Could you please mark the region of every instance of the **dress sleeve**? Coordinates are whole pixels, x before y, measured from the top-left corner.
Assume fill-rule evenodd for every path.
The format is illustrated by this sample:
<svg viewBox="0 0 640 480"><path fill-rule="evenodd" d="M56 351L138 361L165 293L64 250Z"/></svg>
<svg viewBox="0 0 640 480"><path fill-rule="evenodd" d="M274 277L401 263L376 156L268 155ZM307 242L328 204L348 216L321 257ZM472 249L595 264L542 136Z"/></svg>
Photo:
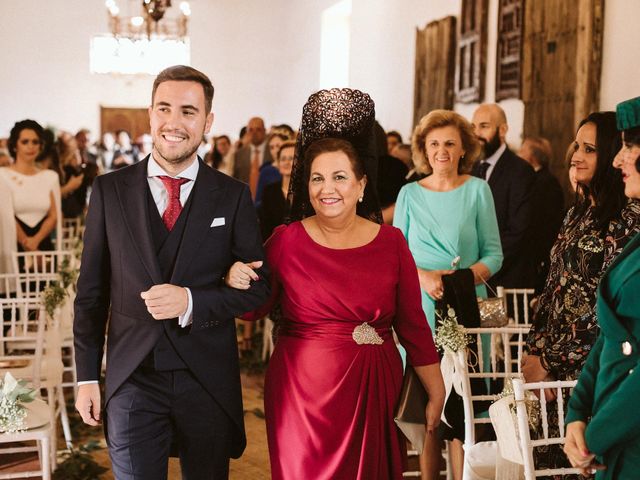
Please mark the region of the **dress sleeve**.
<svg viewBox="0 0 640 480"><path fill-rule="evenodd" d="M398 281L396 295L396 317L394 323L394 329L399 338L400 342L407 352L409 365L419 366L437 363L439 359L435 346L432 333L428 324L421 302L421 296L416 266L405 240L397 231L397 239L399 263Z"/></svg>
<svg viewBox="0 0 640 480"><path fill-rule="evenodd" d="M599 368L600 362L600 356L604 339L602 334L596 342L581 373L576 386L571 395L568 407L568 412L566 418L566 424L576 421L582 421L586 422L591 415L594 397L595 383Z"/></svg>
<svg viewBox="0 0 640 480"><path fill-rule="evenodd" d="M550 272L545 284L545 288L539 298L537 309L534 314L531 327L526 340L526 349L528 353L532 355L541 356L545 348L548 335L547 325L551 307L552 300L559 278L555 278L560 274L555 267L556 261L556 257L560 255L558 246L566 241L567 230L572 218L573 218L575 207L571 207L565 216L559 233L550 254Z"/></svg>
<svg viewBox="0 0 640 480"><path fill-rule="evenodd" d="M640 368L635 368L617 386L615 393L609 396L609 400L602 405L595 411L585 433L586 442L589 449L597 454L602 455L616 446L628 445L636 440L640 426L640 415L632 413L637 411L640 394ZM616 307L616 316L629 325L633 325L635 331L640 322L640 272L638 272L629 278L621 288L618 303Z"/></svg>
<svg viewBox="0 0 640 480"><path fill-rule="evenodd" d="M402 233L408 240L409 224L410 220L409 218L407 204L407 190L410 185L405 185L400 191L396 200L396 201L393 219L393 226L399 229Z"/></svg>
<svg viewBox="0 0 640 480"><path fill-rule="evenodd" d="M265 254L267 263L270 269L270 295L266 303L254 310L246 313L241 316L242 320L252 321L256 321L262 318L270 312L278 301L281 291L281 285L278 279L279 275L279 263L282 252L283 234L287 227L286 225L280 225L274 230L272 235L265 244Z"/></svg>
<svg viewBox="0 0 640 480"><path fill-rule="evenodd" d="M502 267L503 256L498 225L493 197L490 188L486 182L482 182L479 192L478 199L478 212L476 220L476 225L478 233L480 262L487 266L493 276Z"/></svg>

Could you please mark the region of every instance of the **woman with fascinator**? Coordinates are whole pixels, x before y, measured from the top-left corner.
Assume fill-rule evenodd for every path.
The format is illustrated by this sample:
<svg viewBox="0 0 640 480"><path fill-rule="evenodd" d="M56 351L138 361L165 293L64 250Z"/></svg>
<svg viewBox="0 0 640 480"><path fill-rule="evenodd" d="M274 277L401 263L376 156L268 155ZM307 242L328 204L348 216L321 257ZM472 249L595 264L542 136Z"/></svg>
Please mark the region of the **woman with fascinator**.
<svg viewBox="0 0 640 480"><path fill-rule="evenodd" d="M245 319L258 319L280 300L283 316L265 380L265 409L272 479L402 479L404 442L393 420L402 385L404 367L390 329L394 328L431 400L426 407L427 430L432 436L438 425L444 400L444 388L432 335L422 310L416 267L400 230L382 224L373 186L375 158L373 137L374 105L369 96L356 90L336 89L314 93L304 107L291 181L292 217L288 223L277 228L266 244L267 258L271 269L272 297L265 307L245 315ZM245 289L256 276L248 264L235 263L227 276L227 286Z"/></svg>

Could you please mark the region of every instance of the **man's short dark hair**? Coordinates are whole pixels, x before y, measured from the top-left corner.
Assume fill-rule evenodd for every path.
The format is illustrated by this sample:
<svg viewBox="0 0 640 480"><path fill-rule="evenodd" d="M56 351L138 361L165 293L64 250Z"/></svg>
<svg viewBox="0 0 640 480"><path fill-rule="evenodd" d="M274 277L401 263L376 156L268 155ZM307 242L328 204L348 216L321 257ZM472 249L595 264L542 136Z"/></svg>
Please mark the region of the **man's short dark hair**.
<svg viewBox="0 0 640 480"><path fill-rule="evenodd" d="M387 138L388 137L393 137L397 139L400 144L404 142L403 141L402 137L399 132L393 130L386 133Z"/></svg>
<svg viewBox="0 0 640 480"><path fill-rule="evenodd" d="M168 81L191 81L196 82L202 85L204 91L205 101L205 110L206 114L210 114L212 107L212 102L214 94L214 88L209 78L203 73L191 67L182 65L174 65L176 66L169 67L159 73L154 82L152 92L152 106L154 101L156 90L161 83Z"/></svg>

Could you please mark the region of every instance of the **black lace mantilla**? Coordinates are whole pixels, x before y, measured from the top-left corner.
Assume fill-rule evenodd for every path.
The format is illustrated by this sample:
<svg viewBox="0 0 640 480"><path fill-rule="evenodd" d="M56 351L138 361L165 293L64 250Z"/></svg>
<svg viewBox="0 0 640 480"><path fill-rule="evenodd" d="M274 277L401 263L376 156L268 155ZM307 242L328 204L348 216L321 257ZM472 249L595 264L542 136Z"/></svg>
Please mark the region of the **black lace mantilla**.
<svg viewBox="0 0 640 480"><path fill-rule="evenodd" d="M291 213L287 223L299 220L314 214L308 195L308 188L304 176L304 156L307 148L315 141L326 138L339 138L349 141L354 147L363 162L368 181L364 194L363 202L358 204L357 214L378 223L382 223L381 213L375 191L377 168L377 159L374 136L375 106L369 95L358 90L345 88L341 89L335 88L328 90L322 90L311 95L303 108L302 119L297 142L289 192L289 198L291 206Z"/></svg>

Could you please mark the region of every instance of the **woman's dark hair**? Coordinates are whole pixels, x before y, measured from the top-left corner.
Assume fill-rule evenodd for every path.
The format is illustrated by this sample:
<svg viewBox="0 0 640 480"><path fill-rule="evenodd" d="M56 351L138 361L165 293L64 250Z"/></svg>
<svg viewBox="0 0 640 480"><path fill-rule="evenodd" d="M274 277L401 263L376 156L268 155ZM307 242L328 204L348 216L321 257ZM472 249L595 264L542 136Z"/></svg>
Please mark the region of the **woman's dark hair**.
<svg viewBox="0 0 640 480"><path fill-rule="evenodd" d="M353 145L348 141L337 138L330 137L315 141L306 150L304 156L304 181L306 186L309 183L312 163L321 154L333 152L343 152L348 158L357 180L361 180L366 174L364 165ZM378 201L371 197L375 197L374 186L367 182L363 196L363 202L357 202L356 213L364 218L370 219L370 213L365 206ZM308 189L299 193L305 197L304 201L309 203Z"/></svg>
<svg viewBox="0 0 640 480"><path fill-rule="evenodd" d="M41 149L44 142L44 130L38 122L30 119L26 119L15 123L10 132L10 135L8 141L8 147L10 155L14 158L16 157L16 150L17 144L20 134L23 130L31 130L35 132L39 139L41 144Z"/></svg>
<svg viewBox="0 0 640 480"><path fill-rule="evenodd" d="M640 125L623 131L625 143L631 144L636 146L640 146ZM638 172L640 172L640 156L636 159L635 166Z"/></svg>
<svg viewBox="0 0 640 480"><path fill-rule="evenodd" d="M594 202L594 217L597 229L603 230L607 228L610 221L618 217L627 202L624 192L624 186L622 179L621 172L613 166L613 159L622 146L621 135L616 126L616 117L615 112L593 112L579 123L578 129L589 122L596 127L596 169L593 177L588 185L581 185L584 195L577 200L574 212L574 221L581 217L591 205L591 198Z"/></svg>

